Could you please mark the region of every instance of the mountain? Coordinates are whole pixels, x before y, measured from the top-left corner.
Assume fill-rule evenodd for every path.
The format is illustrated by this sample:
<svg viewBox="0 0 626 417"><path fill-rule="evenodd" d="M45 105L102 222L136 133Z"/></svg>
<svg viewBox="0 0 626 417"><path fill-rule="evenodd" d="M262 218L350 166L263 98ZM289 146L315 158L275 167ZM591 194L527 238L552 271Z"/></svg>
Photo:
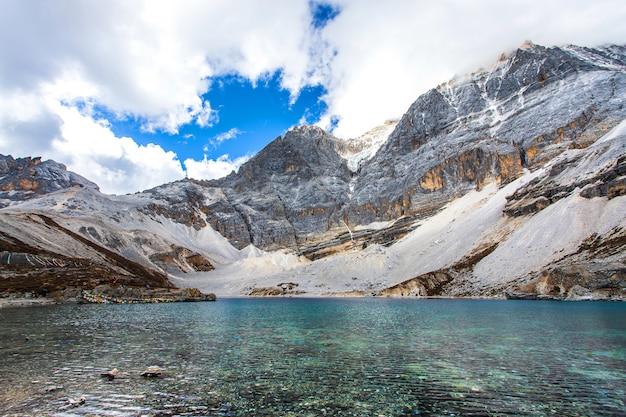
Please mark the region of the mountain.
<svg viewBox="0 0 626 417"><path fill-rule="evenodd" d="M96 184L72 172L68 172L65 166L53 161L42 162L40 158L22 158L14 159L13 157L0 155L0 208L5 207L15 202L23 201L50 193L59 190L76 187L85 187L99 190Z"/></svg>
<svg viewBox="0 0 626 417"><path fill-rule="evenodd" d="M501 61L494 68L474 74L464 80L454 80L425 93L411 106L374 160L365 166L357 181L355 194L345 212L355 222L374 221L382 218L391 220L400 216L439 207L456 197L493 180L503 185L520 176L525 168L536 169L570 147L586 147L624 118L623 98L624 84L624 48L616 47L599 50L591 50L573 47L548 49L534 45L527 45Z"/></svg>
<svg viewBox="0 0 626 417"><path fill-rule="evenodd" d="M14 251L18 241L22 253L69 257L69 248L95 245L140 267L168 277L171 284L229 295L299 295L470 296L625 299L626 153L626 47L612 46L594 49L573 46L548 48L527 43L488 68L438 86L417 98L400 120L377 128L359 138L344 141L314 126L296 127L274 141L229 176L212 181L181 180L132 195L106 196L95 185L49 160L0 158L2 205L0 212L1 251ZM85 248L80 257L95 259ZM66 231L60 244L59 227Z"/></svg>

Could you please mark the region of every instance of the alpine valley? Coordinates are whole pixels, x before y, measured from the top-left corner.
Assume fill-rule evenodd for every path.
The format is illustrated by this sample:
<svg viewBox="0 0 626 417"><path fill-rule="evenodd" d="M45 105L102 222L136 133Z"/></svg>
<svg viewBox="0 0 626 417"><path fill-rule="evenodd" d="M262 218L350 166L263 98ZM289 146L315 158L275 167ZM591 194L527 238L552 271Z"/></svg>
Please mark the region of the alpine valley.
<svg viewBox="0 0 626 417"><path fill-rule="evenodd" d="M572 46L548 48L528 43L487 68L438 86L418 98L398 121L391 121L357 138L344 141L315 126L296 127L274 140L236 172L218 180L204 181L185 179L130 195L117 196L100 193L97 185L53 161L0 155L0 292L16 294L33 293L60 299L76 297L78 292L116 287L109 281L124 282L126 288L178 291L186 298L198 297L197 290L222 296L338 296L542 298L626 300L626 46L610 46L594 49Z"/></svg>

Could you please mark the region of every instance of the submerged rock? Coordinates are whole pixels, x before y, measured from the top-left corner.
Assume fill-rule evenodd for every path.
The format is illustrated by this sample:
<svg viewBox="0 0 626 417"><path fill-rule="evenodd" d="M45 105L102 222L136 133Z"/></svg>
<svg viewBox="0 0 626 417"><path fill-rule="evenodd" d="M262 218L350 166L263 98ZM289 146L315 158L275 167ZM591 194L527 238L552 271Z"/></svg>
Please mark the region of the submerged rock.
<svg viewBox="0 0 626 417"><path fill-rule="evenodd" d="M67 402L68 404L68 406L77 407L84 405L86 402L86 398L84 397L80 397L76 399L69 398Z"/></svg>
<svg viewBox="0 0 626 417"><path fill-rule="evenodd" d="M115 368L107 372L105 372L100 374L102 377L107 378L110 380L112 380L116 378L118 376L119 372L117 368Z"/></svg>
<svg viewBox="0 0 626 417"><path fill-rule="evenodd" d="M159 377L162 375L162 371L160 367L156 366L148 366L144 371L140 373L140 376L150 378Z"/></svg>
<svg viewBox="0 0 626 417"><path fill-rule="evenodd" d="M43 392L48 393L50 393L62 390L64 389L64 386L60 385L52 385L45 387L43 390Z"/></svg>

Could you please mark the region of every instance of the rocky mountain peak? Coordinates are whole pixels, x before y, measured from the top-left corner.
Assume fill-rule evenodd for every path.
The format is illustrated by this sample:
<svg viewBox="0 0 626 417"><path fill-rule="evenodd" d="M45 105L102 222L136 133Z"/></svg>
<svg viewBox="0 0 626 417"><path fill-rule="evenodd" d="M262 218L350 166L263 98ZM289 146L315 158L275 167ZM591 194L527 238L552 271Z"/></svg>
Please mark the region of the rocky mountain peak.
<svg viewBox="0 0 626 417"><path fill-rule="evenodd" d="M325 130L317 126L307 125L300 126L296 126L290 129L285 135L285 139L292 137L299 138L316 139L329 134Z"/></svg>
<svg viewBox="0 0 626 417"><path fill-rule="evenodd" d="M94 183L75 173L68 171L65 165L49 160L42 162L40 157L30 157L14 159L11 155L5 156L0 154L0 208L33 198L37 196L72 187L89 187L97 190L98 186Z"/></svg>
<svg viewBox="0 0 626 417"><path fill-rule="evenodd" d="M345 146L342 141L320 128L312 126L301 126L290 130L285 135L274 140L260 152L240 167L239 171L219 180L212 181L206 185L222 189L227 201L221 203L233 208L226 210L231 214L226 217L211 215L210 222L220 229L242 230L242 226L232 227L233 222L243 222L250 235L247 241L238 231L236 242L242 247L250 243L265 249L288 246L293 246L310 234L326 231L337 222L336 213L348 198L351 175L344 160L337 152Z"/></svg>

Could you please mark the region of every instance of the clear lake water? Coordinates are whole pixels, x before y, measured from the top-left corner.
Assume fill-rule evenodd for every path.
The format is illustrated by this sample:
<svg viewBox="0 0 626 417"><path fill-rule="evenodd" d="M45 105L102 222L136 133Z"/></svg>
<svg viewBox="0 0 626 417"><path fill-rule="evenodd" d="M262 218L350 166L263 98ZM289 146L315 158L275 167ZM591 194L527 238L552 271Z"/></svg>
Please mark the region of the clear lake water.
<svg viewBox="0 0 626 417"><path fill-rule="evenodd" d="M626 303L468 300L296 299L221 299L216 302L134 305L64 305L0 308L0 415L71 416L553 416L626 416ZM144 378L139 374L149 366L159 366L164 373L158 378ZM119 376L111 381L100 374L118 368Z"/></svg>

